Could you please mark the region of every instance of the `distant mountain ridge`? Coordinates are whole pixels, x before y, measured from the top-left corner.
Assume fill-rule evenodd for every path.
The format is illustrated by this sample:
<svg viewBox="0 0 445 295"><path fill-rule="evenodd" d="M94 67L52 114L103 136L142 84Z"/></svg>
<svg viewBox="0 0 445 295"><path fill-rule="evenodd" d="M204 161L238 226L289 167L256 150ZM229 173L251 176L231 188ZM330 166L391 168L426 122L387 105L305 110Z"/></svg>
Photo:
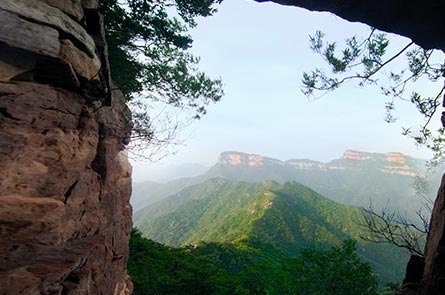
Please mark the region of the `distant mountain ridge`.
<svg viewBox="0 0 445 295"><path fill-rule="evenodd" d="M319 170L323 171L334 170L351 170L360 168L370 164L379 164L381 167L375 167L382 172L389 174L398 174L408 176L415 176L418 172L417 170L424 164L424 160L416 159L398 152L391 152L383 154L377 153L370 153L351 150L346 150L341 158L327 163L306 159L292 159L285 161L280 160L255 154L251 154L233 151L228 151L221 153L217 164L221 165L238 166L245 166L254 167L276 165L291 167L300 170Z"/></svg>
<svg viewBox="0 0 445 295"><path fill-rule="evenodd" d="M399 208L413 216L421 206L424 199L415 192L415 181L423 181L429 190L430 196L433 200L436 189L434 185L440 182L440 173L424 178L426 160L418 159L397 152L385 153L371 153L347 150L341 158L333 160L327 163L305 159L293 159L285 161L259 155L232 151L221 153L218 163L211 168L205 174L205 178L220 177L235 181L261 182L267 180L272 180L282 183L289 181L296 181L311 188L327 198L346 204L367 207L372 202L378 208L384 207Z"/></svg>
<svg viewBox="0 0 445 295"><path fill-rule="evenodd" d="M327 163L306 159L292 159L285 161L259 155L233 151L222 152L217 163L206 172L198 176L174 180L162 185L150 183L134 183L134 191L132 197L132 202L135 212L141 209L145 206L161 200L191 185L199 184L206 180L217 177L221 177L233 181L261 182L270 180L282 183L289 181L296 181L311 188L326 197L344 204L367 207L372 201L376 208L384 207L401 208L414 216L416 211L422 206L423 197L417 195L413 187L415 181L424 181L427 195L433 199L437 188L435 187L440 181L441 173L437 173L426 178L422 177L425 171L425 160L411 157L398 152L382 153L371 153L347 150L341 158L333 160Z"/></svg>

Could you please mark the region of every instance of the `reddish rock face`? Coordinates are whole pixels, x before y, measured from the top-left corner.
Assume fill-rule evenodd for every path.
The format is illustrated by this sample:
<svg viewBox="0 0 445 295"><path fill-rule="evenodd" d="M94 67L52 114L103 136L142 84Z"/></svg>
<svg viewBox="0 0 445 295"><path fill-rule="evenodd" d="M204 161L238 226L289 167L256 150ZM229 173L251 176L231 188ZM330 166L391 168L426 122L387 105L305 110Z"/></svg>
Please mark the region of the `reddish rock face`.
<svg viewBox="0 0 445 295"><path fill-rule="evenodd" d="M362 161L371 159L371 157L365 153L359 151L347 150L346 150L342 157L344 159L348 159L358 161Z"/></svg>
<svg viewBox="0 0 445 295"><path fill-rule="evenodd" d="M81 1L23 0L4 0L0 5L0 52L0 294L131 294L132 286L126 271L132 210L129 201L131 190L131 168L124 152L131 130L131 115L119 93L105 89L111 99L111 106L105 105L100 98L95 100L85 96L81 86L102 68L99 56L106 56L106 52L96 47L92 37L88 35ZM92 15L97 7L97 3L85 1ZM108 76L102 75L102 79L109 85ZM59 36L69 36L71 40L63 39ZM82 42L85 46L75 47Z"/></svg>
<svg viewBox="0 0 445 295"><path fill-rule="evenodd" d="M433 209L430 224L430 229L425 250L425 266L423 276L421 293L418 293L423 295L438 294L443 294L445 289L445 176L444 174Z"/></svg>
<svg viewBox="0 0 445 295"><path fill-rule="evenodd" d="M391 152L384 154L372 153L350 150L346 150L340 160L347 160L347 163L340 163L335 160L329 163L323 163L306 159L295 159L284 161L254 154L250 154L232 151L221 153L218 163L224 165L235 166L258 167L270 165L276 165L293 167L298 170L319 170L323 171L334 170L356 170L362 162L365 164L370 162L379 163L379 170L384 173L389 174L396 174L408 176L415 176L416 174L410 165L412 161L409 157L397 152Z"/></svg>
<svg viewBox="0 0 445 295"><path fill-rule="evenodd" d="M269 159L262 156L254 154L249 154L237 152L225 152L221 154L219 159L219 163L234 166L238 166L238 165L255 167L256 166L261 166L265 164L265 163Z"/></svg>

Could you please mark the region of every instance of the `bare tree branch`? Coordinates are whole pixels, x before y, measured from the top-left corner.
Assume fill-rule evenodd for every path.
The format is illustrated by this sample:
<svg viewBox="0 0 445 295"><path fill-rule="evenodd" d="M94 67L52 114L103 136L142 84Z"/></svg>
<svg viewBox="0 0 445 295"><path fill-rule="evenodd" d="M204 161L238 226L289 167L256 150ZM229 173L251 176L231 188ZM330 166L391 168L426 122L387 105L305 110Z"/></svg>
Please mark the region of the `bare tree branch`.
<svg viewBox="0 0 445 295"><path fill-rule="evenodd" d="M369 208L362 208L363 212L363 221L361 225L369 234L360 236L363 240L375 243L387 243L406 250L411 254L415 254L423 257L424 253L423 252L424 243L428 232L429 224L425 215L419 210L416 214L420 219L420 223L415 223L410 220L406 214L401 214L400 212L384 208L378 213L373 206L371 202Z"/></svg>

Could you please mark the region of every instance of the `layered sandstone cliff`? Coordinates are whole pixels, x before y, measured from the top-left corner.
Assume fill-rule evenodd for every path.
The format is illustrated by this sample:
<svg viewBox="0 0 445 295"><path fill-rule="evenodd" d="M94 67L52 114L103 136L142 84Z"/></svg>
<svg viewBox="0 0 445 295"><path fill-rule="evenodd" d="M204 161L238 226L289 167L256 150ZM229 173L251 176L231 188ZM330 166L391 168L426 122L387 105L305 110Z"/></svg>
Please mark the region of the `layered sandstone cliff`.
<svg viewBox="0 0 445 295"><path fill-rule="evenodd" d="M0 294L131 294L131 283L126 272L129 236L131 229L131 208L129 201L131 190L131 168L124 153L131 129L131 115L122 98L110 85L102 22L94 0L1 0L0 5L0 254Z"/></svg>
<svg viewBox="0 0 445 295"><path fill-rule="evenodd" d="M305 159L294 159L283 161L276 159L255 154L250 154L233 151L222 152L219 158L218 164L233 166L242 166L253 167L270 166L275 165L280 166L291 167L297 170L317 170L321 171L340 170L348 170L353 171L362 169L366 169L372 166L377 170L387 174L394 174L408 176L416 176L418 166L423 166L425 161L413 158L398 152L391 152L383 154L377 153L372 153L350 150L346 150L341 158L327 163Z"/></svg>

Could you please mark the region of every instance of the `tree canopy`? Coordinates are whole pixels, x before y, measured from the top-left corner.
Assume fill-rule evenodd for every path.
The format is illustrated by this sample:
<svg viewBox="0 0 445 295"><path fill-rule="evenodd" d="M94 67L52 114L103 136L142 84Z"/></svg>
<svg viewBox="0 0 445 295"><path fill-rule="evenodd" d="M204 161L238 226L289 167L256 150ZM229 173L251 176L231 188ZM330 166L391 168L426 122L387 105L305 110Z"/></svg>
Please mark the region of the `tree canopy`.
<svg viewBox="0 0 445 295"><path fill-rule="evenodd" d="M335 295L340 294L345 295L349 294L353 295L368 295L377 294L377 278L373 275L369 264L361 262L356 253L356 242L349 240L345 240L340 247L336 247L326 250L317 250L313 248L304 249L301 253L301 257L297 262L297 268L299 275L296 281L296 294L325 295Z"/></svg>
<svg viewBox="0 0 445 295"><path fill-rule="evenodd" d="M187 30L197 25L195 18L211 16L216 10L214 6L223 0L167 0L127 0L123 1L111 0L100 0L100 9L104 16L106 39L108 44L111 75L116 85L122 92L132 108L134 125L133 132L133 139L143 143L143 148L150 146L155 147L157 153L160 147L173 143L181 126L181 122L166 111L168 107L181 110L180 112L189 114L189 118L198 119L206 113L206 105L218 101L223 97L222 83L221 79L213 79L197 69L199 59L188 52L193 41ZM151 106L156 103L163 105L162 109L154 112ZM159 113L164 116L159 120Z"/></svg>
<svg viewBox="0 0 445 295"><path fill-rule="evenodd" d="M288 254L262 242L244 241L229 243L201 243L197 245L180 248L172 248L143 238L138 230L133 230L130 242L130 255L128 265L128 270L134 284L134 294L216 294L220 295L231 294L245 295L254 294L268 294L273 295L296 294L327 295L332 294L379 295L377 280L368 263L361 262L356 253L356 243L347 239L341 246L325 249L310 248L303 250L299 257Z"/></svg>

